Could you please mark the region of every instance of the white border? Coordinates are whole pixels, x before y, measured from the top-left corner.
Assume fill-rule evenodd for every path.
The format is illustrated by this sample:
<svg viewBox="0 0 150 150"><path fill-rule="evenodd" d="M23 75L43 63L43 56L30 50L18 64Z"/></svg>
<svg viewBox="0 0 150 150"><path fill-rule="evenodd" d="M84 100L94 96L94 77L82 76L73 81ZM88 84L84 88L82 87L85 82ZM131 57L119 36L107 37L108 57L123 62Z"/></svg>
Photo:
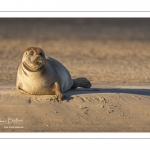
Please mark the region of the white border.
<svg viewBox="0 0 150 150"><path fill-rule="evenodd" d="M144 149L145 150L149 150L150 148L149 140L147 139L141 140L137 139L137 140L130 139L126 140L118 139L107 139L109 140L101 139L78 139L74 140L70 139L61 139L57 140L53 139L49 140L49 139L37 139L32 140L28 139L24 140L20 139L8 139L6 140L1 140L0 148L6 150L6 149L25 150L32 149L41 150L45 149L64 150L101 150L124 150L140 150Z"/></svg>
<svg viewBox="0 0 150 150"><path fill-rule="evenodd" d="M0 135L0 139L3 138L9 139L12 138L12 139L23 138L23 139L26 138L33 139L31 138L50 139L78 139L76 138L83 139L122 139L150 139L150 133L127 133L123 132L113 133L103 133L98 132L88 133L76 133L78 132L72 133L64 132L60 133L56 132L49 132L43 133L39 132L41 133L1 133Z"/></svg>
<svg viewBox="0 0 150 150"><path fill-rule="evenodd" d="M111 17L120 18L139 18L143 17L148 18L150 17L150 12L0 12L0 17L3 18L10 18L8 17L17 18L113 18Z"/></svg>
<svg viewBox="0 0 150 150"><path fill-rule="evenodd" d="M0 11L101 11L99 10L104 11L149 11L149 0L144 0L140 1L134 0L7 0L3 1L1 0L0 3Z"/></svg>

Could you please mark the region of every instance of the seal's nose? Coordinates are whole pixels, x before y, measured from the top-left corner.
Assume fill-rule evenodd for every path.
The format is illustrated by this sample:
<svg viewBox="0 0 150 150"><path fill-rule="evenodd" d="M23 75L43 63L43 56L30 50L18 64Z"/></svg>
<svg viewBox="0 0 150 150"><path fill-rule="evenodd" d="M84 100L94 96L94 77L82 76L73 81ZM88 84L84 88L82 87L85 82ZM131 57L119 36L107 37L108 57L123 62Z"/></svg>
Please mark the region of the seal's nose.
<svg viewBox="0 0 150 150"><path fill-rule="evenodd" d="M39 55L35 55L32 60L35 62L41 60L41 57Z"/></svg>
<svg viewBox="0 0 150 150"><path fill-rule="evenodd" d="M35 56L36 59L40 59L40 56L38 55Z"/></svg>

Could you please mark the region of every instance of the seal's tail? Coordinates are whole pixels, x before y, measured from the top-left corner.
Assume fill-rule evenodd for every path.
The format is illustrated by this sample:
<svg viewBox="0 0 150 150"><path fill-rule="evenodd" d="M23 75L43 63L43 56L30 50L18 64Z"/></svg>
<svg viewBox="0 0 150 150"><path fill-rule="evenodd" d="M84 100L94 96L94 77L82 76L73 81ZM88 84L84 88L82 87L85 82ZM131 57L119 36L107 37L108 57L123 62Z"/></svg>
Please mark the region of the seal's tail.
<svg viewBox="0 0 150 150"><path fill-rule="evenodd" d="M72 89L74 89L78 87L89 88L91 87L91 85L90 81L85 78L75 78L77 79L72 79L74 83L72 87Z"/></svg>

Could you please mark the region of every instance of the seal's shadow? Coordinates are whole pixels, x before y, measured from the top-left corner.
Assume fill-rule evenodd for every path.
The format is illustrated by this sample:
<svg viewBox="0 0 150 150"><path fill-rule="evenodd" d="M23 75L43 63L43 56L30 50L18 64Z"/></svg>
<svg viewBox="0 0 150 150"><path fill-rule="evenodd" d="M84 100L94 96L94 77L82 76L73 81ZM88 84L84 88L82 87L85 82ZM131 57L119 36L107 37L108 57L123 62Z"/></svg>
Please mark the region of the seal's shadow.
<svg viewBox="0 0 150 150"><path fill-rule="evenodd" d="M82 88L76 88L78 89L66 91L65 93L67 97L68 102L69 101L73 99L72 95L88 94L96 94L100 93L98 94L107 93L116 93L120 94L121 93L132 94L136 94L146 96L150 96L150 89L138 89L122 88L92 88L88 89Z"/></svg>

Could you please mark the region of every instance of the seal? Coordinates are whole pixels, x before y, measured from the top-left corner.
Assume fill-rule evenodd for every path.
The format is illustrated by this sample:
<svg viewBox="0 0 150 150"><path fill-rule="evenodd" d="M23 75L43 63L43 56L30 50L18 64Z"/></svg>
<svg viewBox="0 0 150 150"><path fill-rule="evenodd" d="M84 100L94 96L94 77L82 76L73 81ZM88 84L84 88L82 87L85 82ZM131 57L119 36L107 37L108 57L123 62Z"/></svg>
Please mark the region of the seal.
<svg viewBox="0 0 150 150"><path fill-rule="evenodd" d="M22 60L18 68L17 74L16 87L18 91L25 94L38 95L56 95L58 101L64 100L67 97L62 93L68 90L77 88L78 87L89 88L91 87L91 83L85 78L80 78L72 79L70 74L63 64L53 58L47 56L46 57L44 52L41 48L37 47L28 47L30 48L26 49L23 55Z"/></svg>

